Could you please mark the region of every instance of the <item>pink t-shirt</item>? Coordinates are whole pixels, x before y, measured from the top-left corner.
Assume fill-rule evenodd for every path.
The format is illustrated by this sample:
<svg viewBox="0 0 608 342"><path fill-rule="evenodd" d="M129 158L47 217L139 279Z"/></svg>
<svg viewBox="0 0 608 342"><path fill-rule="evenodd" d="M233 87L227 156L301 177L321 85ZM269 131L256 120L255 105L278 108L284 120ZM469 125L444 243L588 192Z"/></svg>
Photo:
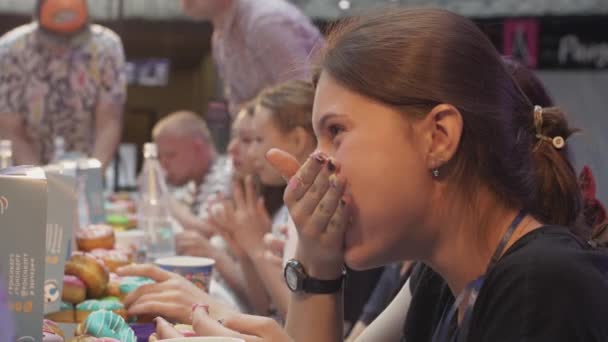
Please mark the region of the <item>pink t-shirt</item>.
<svg viewBox="0 0 608 342"><path fill-rule="evenodd" d="M310 79L309 61L311 53L323 44L324 40L318 29L297 7L283 0L236 0L221 28L215 26L212 41L212 49L213 57L224 86L224 94L228 102L230 112L234 115L240 105L256 96L263 88L292 79Z"/></svg>

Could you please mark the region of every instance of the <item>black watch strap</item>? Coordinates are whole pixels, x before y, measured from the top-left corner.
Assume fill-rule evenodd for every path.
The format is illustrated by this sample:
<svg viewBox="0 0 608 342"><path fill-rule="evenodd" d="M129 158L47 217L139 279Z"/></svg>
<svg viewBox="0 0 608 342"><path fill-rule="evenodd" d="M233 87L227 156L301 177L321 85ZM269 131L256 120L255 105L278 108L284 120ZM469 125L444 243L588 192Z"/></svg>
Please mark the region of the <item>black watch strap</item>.
<svg viewBox="0 0 608 342"><path fill-rule="evenodd" d="M345 271L340 278L332 280L321 280L309 277L304 279L302 284L303 292L307 293L318 294L330 294L338 292L342 289L343 284L345 276Z"/></svg>

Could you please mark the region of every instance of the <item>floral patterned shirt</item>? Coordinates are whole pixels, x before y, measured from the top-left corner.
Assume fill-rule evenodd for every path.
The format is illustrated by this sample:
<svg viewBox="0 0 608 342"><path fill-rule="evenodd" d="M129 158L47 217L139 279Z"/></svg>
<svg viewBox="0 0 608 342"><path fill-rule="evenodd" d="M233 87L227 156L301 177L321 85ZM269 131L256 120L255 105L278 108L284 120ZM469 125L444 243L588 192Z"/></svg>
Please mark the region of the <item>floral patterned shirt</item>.
<svg viewBox="0 0 608 342"><path fill-rule="evenodd" d="M231 159L223 155L219 155L214 161L203 182L198 186L192 181L185 186L174 190L173 194L177 200L188 206L192 214L202 218L207 217L207 209L211 201L219 194L227 196L231 193L232 179L233 172Z"/></svg>
<svg viewBox="0 0 608 342"><path fill-rule="evenodd" d="M60 136L65 139L65 150L83 153L90 155L93 149L96 111L99 105L117 105L122 107L126 98L126 81L124 52L120 38L113 31L98 25L90 25L89 29L70 42L60 43L39 29L37 23L33 22L14 29L0 38L0 115L12 114L21 116L25 125L25 129L37 152L42 163L48 163L53 157L54 138Z"/></svg>

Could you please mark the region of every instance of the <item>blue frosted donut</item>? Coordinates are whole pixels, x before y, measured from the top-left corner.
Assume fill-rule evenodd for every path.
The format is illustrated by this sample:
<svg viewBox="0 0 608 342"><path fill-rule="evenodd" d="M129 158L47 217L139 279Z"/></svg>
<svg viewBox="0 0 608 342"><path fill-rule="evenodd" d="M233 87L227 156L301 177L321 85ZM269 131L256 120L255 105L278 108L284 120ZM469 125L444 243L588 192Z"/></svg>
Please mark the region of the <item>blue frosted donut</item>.
<svg viewBox="0 0 608 342"><path fill-rule="evenodd" d="M123 294L128 294L134 291L142 285L151 284L156 283L152 279L144 277L123 277L121 282L119 286L120 292Z"/></svg>
<svg viewBox="0 0 608 342"><path fill-rule="evenodd" d="M91 313L84 322L84 333L96 337L104 337L117 339L123 342L136 342L135 334L122 317L110 311L102 310Z"/></svg>
<svg viewBox="0 0 608 342"><path fill-rule="evenodd" d="M92 300L87 300L77 305L76 308L79 311L87 311L108 310L119 310L124 308L124 305L120 302L116 300L102 300L90 299Z"/></svg>

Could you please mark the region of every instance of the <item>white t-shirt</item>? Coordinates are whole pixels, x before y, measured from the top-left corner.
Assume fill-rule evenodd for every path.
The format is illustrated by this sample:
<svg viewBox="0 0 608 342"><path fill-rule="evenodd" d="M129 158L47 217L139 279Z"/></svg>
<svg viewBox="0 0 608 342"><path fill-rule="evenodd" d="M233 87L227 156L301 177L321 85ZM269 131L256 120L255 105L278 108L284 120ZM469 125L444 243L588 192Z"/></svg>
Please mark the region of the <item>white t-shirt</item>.
<svg viewBox="0 0 608 342"><path fill-rule="evenodd" d="M287 261L295 257L295 252L297 244L298 238L298 233L294 223L290 215L286 206L282 206L279 210L275 215L273 219L272 232L274 236L285 240L285 247L283 253L283 265L287 264ZM283 226L287 226L287 235L280 231Z"/></svg>

